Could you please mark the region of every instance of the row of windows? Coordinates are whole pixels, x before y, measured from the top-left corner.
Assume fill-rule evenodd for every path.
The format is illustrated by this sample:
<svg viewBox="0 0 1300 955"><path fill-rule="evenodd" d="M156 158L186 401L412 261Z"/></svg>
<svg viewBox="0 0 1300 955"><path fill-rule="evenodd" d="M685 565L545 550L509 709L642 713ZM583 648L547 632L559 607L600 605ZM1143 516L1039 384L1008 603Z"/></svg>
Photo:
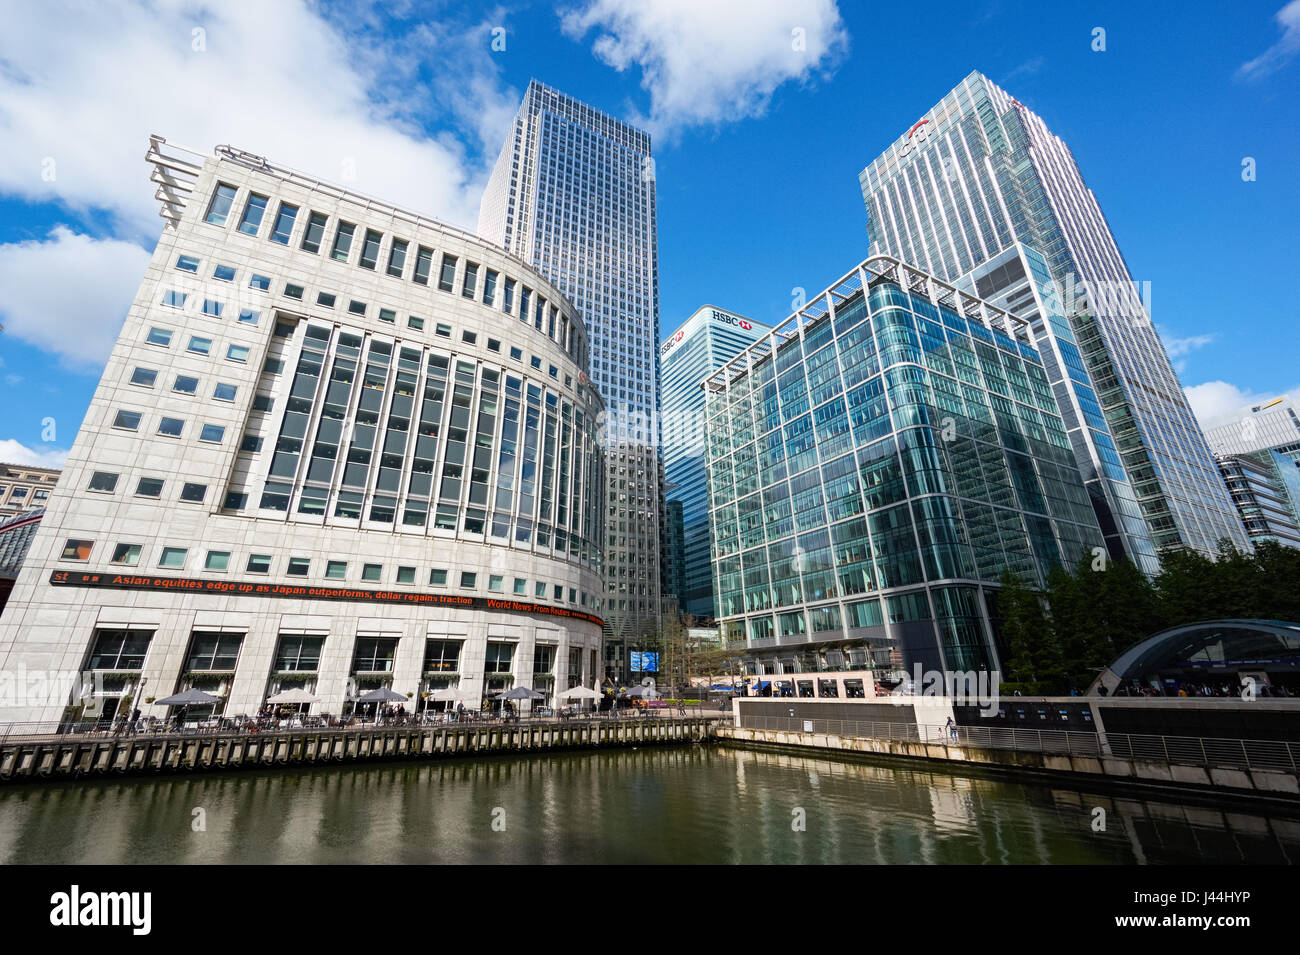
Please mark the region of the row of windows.
<svg viewBox="0 0 1300 955"><path fill-rule="evenodd" d="M143 413L126 409L117 409L111 426L116 429L138 433L143 420ZM159 417L157 428L154 433L159 436L177 438L182 438L187 423L185 419L163 415ZM205 442L219 444L224 440L225 427L205 422L201 427L199 440ZM216 400L233 401L236 390L235 386L218 384L213 396Z"/></svg>
<svg viewBox="0 0 1300 955"><path fill-rule="evenodd" d="M411 241L366 227L357 243L357 225L337 218L328 247L329 259L345 263L352 262L354 245L358 246L355 265L373 272L380 272L398 279L408 278L416 284L427 286L435 282L439 290L455 294L458 273L460 280L460 296L495 308L499 297L501 310L531 323L585 365L573 320L532 289L496 271L466 260L461 268L459 257L443 251L434 277L435 250L418 244L412 250ZM238 187L219 182L210 201L205 222L225 228L235 205ZM281 199L267 240L287 247L291 243L301 208ZM298 247L303 251L318 255L324 247L330 216L309 210ZM246 197L237 232L255 237L259 235L269 198L250 191ZM188 255L177 267L197 273L198 262ZM302 298L301 286L286 286L286 295L296 288L296 298ZM355 301L348 307L359 306L364 315L365 305ZM321 292L332 302L334 295Z"/></svg>
<svg viewBox="0 0 1300 955"><path fill-rule="evenodd" d="M541 580L530 581L526 578L514 577L509 592L516 596L563 602L583 606L593 604L586 592ZM506 594L506 576L496 574L484 575L473 571L459 571L458 587L463 590L479 590L482 577L489 593ZM114 544L108 563L130 567L139 566L144 544L124 542ZM188 555L188 547L160 546L156 566L161 569L184 569ZM95 541L83 539L67 539L60 555L60 560L89 562ZM203 571L225 572L231 569L231 551L209 549L204 556ZM325 560L324 580L347 581L349 562L340 559ZM249 554L245 568L246 573L271 574L273 557L265 554ZM284 570L285 576L310 577L311 559L306 557L289 557ZM382 563L361 563L359 581L367 583L384 583L385 575ZM418 582L416 566L398 565L388 582L400 585L414 585ZM428 572L429 587L444 588L449 587L449 569L435 568ZM181 500L188 500L186 493L200 493L207 490L203 486L185 484Z"/></svg>

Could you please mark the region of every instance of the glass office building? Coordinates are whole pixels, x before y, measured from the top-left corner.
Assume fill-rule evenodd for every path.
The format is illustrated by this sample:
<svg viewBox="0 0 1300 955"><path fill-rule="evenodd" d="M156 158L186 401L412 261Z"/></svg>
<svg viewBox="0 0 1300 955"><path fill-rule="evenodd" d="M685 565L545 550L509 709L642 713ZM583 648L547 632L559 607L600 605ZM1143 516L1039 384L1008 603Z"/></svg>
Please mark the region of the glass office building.
<svg viewBox="0 0 1300 955"><path fill-rule="evenodd" d="M626 641L657 629L661 603L660 518L663 500L658 444L658 309L656 191L650 135L535 80L530 83L481 201L478 232L534 266L574 303L591 338L588 371L607 402L604 432L608 480L604 568L606 573L607 667L611 680L626 680ZM540 303L536 306L538 327L551 320Z"/></svg>
<svg viewBox="0 0 1300 955"><path fill-rule="evenodd" d="M698 310L660 346L663 457L667 483L665 494L671 515L676 514L673 505L681 506L680 538L672 527L669 538L681 551L666 556L678 583L675 592L680 610L702 620L716 617L714 596L705 457L704 394L698 383L709 373L731 359L770 331L770 327L706 304Z"/></svg>
<svg viewBox="0 0 1300 955"><path fill-rule="evenodd" d="M953 282L1019 241L1038 252L1046 263L1155 548L1190 547L1213 556L1222 537L1243 548L1249 546L1207 446L1125 262L1096 199L1086 185L1067 145L1047 128L1044 121L978 72L973 72L859 174L872 252L892 254ZM1091 453L1078 461L1086 473ZM1065 412L1077 416L1084 410L1079 406Z"/></svg>
<svg viewBox="0 0 1300 955"><path fill-rule="evenodd" d="M1205 434L1211 449L1217 454L1236 454L1270 450L1278 451L1300 467L1300 417L1293 401L1287 398L1280 398L1242 410L1237 420L1206 429Z"/></svg>
<svg viewBox="0 0 1300 955"><path fill-rule="evenodd" d="M1146 523L1104 415L1045 261L1034 249L1015 243L989 259L957 282L959 287L1017 315L1027 321L1057 400L1078 465L1112 559L1128 558L1146 574L1154 575L1159 569L1159 560Z"/></svg>
<svg viewBox="0 0 1300 955"><path fill-rule="evenodd" d="M1270 541L1300 549L1300 470L1289 456L1277 450L1268 449L1260 451L1216 456L1217 464L1248 535L1253 543Z"/></svg>
<svg viewBox="0 0 1300 955"><path fill-rule="evenodd" d="M705 380L710 508L716 553L715 584L724 637L750 651L750 672L786 674L830 669L888 671L998 669L991 628L990 596L1006 567L1039 586L1052 566L1105 546L1042 362L1024 321L891 257L873 256Z"/></svg>

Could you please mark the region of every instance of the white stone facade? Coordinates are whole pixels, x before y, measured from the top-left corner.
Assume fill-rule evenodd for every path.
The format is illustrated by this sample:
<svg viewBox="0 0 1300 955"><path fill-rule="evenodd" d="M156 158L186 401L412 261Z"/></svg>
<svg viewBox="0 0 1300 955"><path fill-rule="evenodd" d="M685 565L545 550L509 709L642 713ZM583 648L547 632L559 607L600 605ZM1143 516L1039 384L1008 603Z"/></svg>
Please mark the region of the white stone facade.
<svg viewBox="0 0 1300 955"><path fill-rule="evenodd" d="M225 714L253 713L277 689L302 683L319 699L312 711L341 713L359 686L387 685L417 705L430 686L451 684L467 708L481 705L490 653L499 686L534 686L551 695L581 681L590 687L600 671L604 476L597 434L603 403L584 375L588 340L571 304L532 268L482 239L228 149L200 159L155 137L150 152L166 225L0 623L0 670L10 683L0 697L0 721L55 720L68 716L68 698L31 692L31 676L97 672L109 707L146 681L142 698L163 697L195 685L224 698ZM318 663L281 679L280 641L297 636L322 639ZM424 659L430 638L459 651L429 678ZM206 666L195 665L196 633L228 636ZM114 665L106 665L104 634L131 631ZM334 256L340 224L354 226L349 249ZM359 667L358 641L371 641L370 664ZM163 707L141 706L146 715L167 716ZM524 291L533 304L519 315Z"/></svg>

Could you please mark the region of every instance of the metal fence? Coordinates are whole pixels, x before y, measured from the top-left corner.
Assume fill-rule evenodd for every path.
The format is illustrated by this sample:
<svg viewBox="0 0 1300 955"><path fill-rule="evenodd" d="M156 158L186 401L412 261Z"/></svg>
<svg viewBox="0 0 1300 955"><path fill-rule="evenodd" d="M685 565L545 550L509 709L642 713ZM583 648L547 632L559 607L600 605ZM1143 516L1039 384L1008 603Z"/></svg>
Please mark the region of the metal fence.
<svg viewBox="0 0 1300 955"><path fill-rule="evenodd" d="M379 721L343 720L309 716L303 719L261 721L237 718L217 718L188 723L179 727L168 721L142 719L136 723L110 721L0 723L0 744L63 738L104 739L215 736L246 734L266 735L317 732L385 731L395 729L412 729L555 725L596 722L652 721L662 719L718 719L722 714L688 706L681 715L675 708L621 708L616 711L586 712L566 717L542 716L501 717L466 713L462 719L425 719L409 717L400 723L393 719Z"/></svg>
<svg viewBox="0 0 1300 955"><path fill-rule="evenodd" d="M803 720L799 718L746 716L741 717L742 728L833 735L1088 756L1156 760L1174 764L1213 767L1280 770L1295 772L1300 770L1300 742L1280 740L1251 740L1116 733L1061 731L1006 727L957 726L954 731L940 726L846 720Z"/></svg>

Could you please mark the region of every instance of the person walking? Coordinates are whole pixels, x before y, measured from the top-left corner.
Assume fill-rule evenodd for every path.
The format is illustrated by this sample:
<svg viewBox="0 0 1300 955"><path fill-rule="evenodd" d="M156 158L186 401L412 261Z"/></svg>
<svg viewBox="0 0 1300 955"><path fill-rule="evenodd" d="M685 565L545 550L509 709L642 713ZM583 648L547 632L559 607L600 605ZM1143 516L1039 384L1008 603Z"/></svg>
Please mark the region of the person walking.
<svg viewBox="0 0 1300 955"><path fill-rule="evenodd" d="M952 717L950 716L945 724L951 741L956 743L958 739L958 729Z"/></svg>

